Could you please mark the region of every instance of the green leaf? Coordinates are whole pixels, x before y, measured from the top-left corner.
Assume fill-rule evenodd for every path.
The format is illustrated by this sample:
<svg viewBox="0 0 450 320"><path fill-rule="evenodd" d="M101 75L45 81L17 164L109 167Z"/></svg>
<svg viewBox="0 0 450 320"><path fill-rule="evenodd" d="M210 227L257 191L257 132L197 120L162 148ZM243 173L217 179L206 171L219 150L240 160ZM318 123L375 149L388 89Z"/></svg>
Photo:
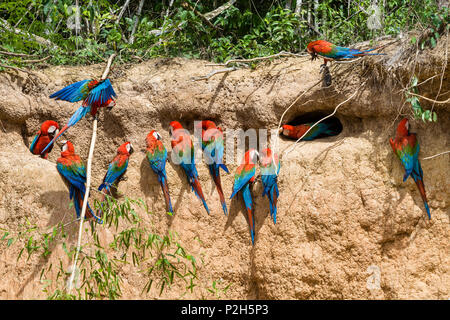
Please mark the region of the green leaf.
<svg viewBox="0 0 450 320"><path fill-rule="evenodd" d="M433 112L432 120L435 122L437 122L437 116L436 112Z"/></svg>
<svg viewBox="0 0 450 320"><path fill-rule="evenodd" d="M433 48L437 47L436 46L436 41L434 37L431 37L430 40L432 49Z"/></svg>

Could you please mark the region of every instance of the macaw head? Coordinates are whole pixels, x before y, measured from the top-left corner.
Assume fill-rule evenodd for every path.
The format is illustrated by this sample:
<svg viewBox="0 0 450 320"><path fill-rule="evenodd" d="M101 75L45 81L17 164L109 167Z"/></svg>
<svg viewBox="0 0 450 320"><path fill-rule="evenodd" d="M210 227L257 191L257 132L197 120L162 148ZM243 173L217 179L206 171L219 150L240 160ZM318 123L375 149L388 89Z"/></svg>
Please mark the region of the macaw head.
<svg viewBox="0 0 450 320"><path fill-rule="evenodd" d="M169 127L169 131L171 136L173 136L173 135L176 130L183 129L182 125L177 121L172 121L171 123L170 121Z"/></svg>
<svg viewBox="0 0 450 320"><path fill-rule="evenodd" d="M110 111L116 104L114 99L112 98L110 98L106 101L105 105L108 111Z"/></svg>
<svg viewBox="0 0 450 320"><path fill-rule="evenodd" d="M76 153L75 152L74 145L69 141L65 140L61 140L63 141L60 141L61 147L61 155L62 157Z"/></svg>
<svg viewBox="0 0 450 320"><path fill-rule="evenodd" d="M161 135L155 130L151 130L148 135L147 134L146 141L147 147L149 147L156 141L161 141L162 139Z"/></svg>
<svg viewBox="0 0 450 320"><path fill-rule="evenodd" d="M286 136L287 136L291 135L289 134L294 131L294 127L290 125L282 125L281 129L280 127L280 132L284 133L282 134Z"/></svg>
<svg viewBox="0 0 450 320"><path fill-rule="evenodd" d="M130 156L134 151L133 147L131 143L132 142L126 142L120 146L119 147L117 150L117 154Z"/></svg>
<svg viewBox="0 0 450 320"><path fill-rule="evenodd" d="M317 43L317 41L321 41L319 40L311 42L307 45L307 51L311 56L311 60L315 60L317 58L317 54L314 49L314 45L318 44Z"/></svg>
<svg viewBox="0 0 450 320"><path fill-rule="evenodd" d="M407 136L409 133L409 126L410 128L409 122L407 118L405 118L401 120L397 128L396 136Z"/></svg>
<svg viewBox="0 0 450 320"><path fill-rule="evenodd" d="M58 123L52 120L48 120L44 122L43 123L41 126L41 133L46 134L47 134L52 137L58 134L59 132L59 127Z"/></svg>
<svg viewBox="0 0 450 320"><path fill-rule="evenodd" d="M244 161L245 164L256 164L258 160L259 154L256 150L256 149L251 148L253 149L249 149L245 154Z"/></svg>

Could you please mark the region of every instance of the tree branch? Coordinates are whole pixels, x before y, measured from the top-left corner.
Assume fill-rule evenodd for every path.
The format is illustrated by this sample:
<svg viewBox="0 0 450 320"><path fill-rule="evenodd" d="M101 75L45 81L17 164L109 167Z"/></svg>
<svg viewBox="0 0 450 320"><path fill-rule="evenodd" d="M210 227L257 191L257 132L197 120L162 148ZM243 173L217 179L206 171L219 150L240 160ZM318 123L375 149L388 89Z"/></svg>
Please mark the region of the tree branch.
<svg viewBox="0 0 450 320"><path fill-rule="evenodd" d="M249 59L232 59L228 60L224 63L220 64L209 64L206 66L227 66L232 63L246 63L264 60L285 56L303 57L310 56L307 54L297 54L289 52L283 51L280 52L269 56L257 57Z"/></svg>
<svg viewBox="0 0 450 320"><path fill-rule="evenodd" d="M194 81L207 80L213 76L220 73L226 73L237 70L239 68L235 67L229 67L231 68L227 68L213 71L208 74L209 75L196 77L191 77L191 80Z"/></svg>
<svg viewBox="0 0 450 320"><path fill-rule="evenodd" d="M53 49L59 48L58 46L49 40L39 36L30 33L22 30L21 29L10 26L8 22L0 17L0 26L8 31L12 32L16 34L20 34L27 37L32 40L42 45L50 47Z"/></svg>
<svg viewBox="0 0 450 320"><path fill-rule="evenodd" d="M20 57L34 57L34 55L27 54L21 53L16 53L5 51L0 51L0 54L9 56Z"/></svg>
<svg viewBox="0 0 450 320"><path fill-rule="evenodd" d="M136 31L139 20L142 10L145 0L140 0L139 5L137 10L136 15L134 19L133 27L131 32L129 40L129 44L133 44L135 39L134 36L134 35Z"/></svg>

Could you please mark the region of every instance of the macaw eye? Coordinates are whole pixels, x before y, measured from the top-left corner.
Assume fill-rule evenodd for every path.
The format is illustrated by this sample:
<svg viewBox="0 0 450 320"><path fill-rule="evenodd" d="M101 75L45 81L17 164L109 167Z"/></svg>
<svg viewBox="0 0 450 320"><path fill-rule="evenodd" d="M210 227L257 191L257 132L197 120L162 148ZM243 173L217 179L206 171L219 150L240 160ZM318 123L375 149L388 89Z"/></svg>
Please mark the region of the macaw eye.
<svg viewBox="0 0 450 320"><path fill-rule="evenodd" d="M155 139L160 140L161 138L161 137L158 132L154 131L156 132L153 132L153 135Z"/></svg>
<svg viewBox="0 0 450 320"><path fill-rule="evenodd" d="M408 131L409 131L409 123L410 122L406 121L405 126Z"/></svg>

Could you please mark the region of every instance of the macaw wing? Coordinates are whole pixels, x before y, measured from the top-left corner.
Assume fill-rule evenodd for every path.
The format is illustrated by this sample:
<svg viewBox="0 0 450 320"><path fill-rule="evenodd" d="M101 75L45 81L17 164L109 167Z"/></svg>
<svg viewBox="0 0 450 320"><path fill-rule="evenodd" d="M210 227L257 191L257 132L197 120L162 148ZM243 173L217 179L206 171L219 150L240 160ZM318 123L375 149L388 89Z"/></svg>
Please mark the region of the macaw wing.
<svg viewBox="0 0 450 320"><path fill-rule="evenodd" d="M88 83L93 80L90 79L79 81L68 86L50 95L50 98L54 98L57 100L62 100L70 102L75 102L80 101L86 98L89 92Z"/></svg>
<svg viewBox="0 0 450 320"><path fill-rule="evenodd" d="M147 151L147 158L152 169L154 171L157 173L159 172L164 173L167 156L167 150L164 148L163 150L159 149L155 150L152 150L155 152Z"/></svg>
<svg viewBox="0 0 450 320"><path fill-rule="evenodd" d="M39 138L41 135L41 131L39 130L37 134L35 136L30 146L29 150L33 153L34 147L35 149L36 144L39 139Z"/></svg>
<svg viewBox="0 0 450 320"><path fill-rule="evenodd" d="M128 159L121 165L123 166L119 166L118 161L114 161L109 165L108 170L104 177L103 184L108 185L112 185L119 177L123 175L127 168L128 163Z"/></svg>
<svg viewBox="0 0 450 320"><path fill-rule="evenodd" d="M113 88L109 79L106 79L91 90L83 104L83 105L87 106L92 104L95 103L101 105L111 98L112 96L116 97L116 94Z"/></svg>
<svg viewBox="0 0 450 320"><path fill-rule="evenodd" d="M69 184L80 190L85 190L86 175L84 167L84 165L81 166L76 164L67 166L60 163L57 164L57 169L60 174L65 178L68 180Z"/></svg>
<svg viewBox="0 0 450 320"><path fill-rule="evenodd" d="M414 167L418 161L419 145L417 142L416 135L411 133L409 136L402 139L398 145L396 152L402 163L405 169L405 174L403 180L404 181L406 180L413 170Z"/></svg>
<svg viewBox="0 0 450 320"><path fill-rule="evenodd" d="M233 192L231 196L230 195L230 199L238 192L248 183L249 183L252 178L254 178L256 171L255 165L242 165L240 166L239 166L236 172L234 179Z"/></svg>

